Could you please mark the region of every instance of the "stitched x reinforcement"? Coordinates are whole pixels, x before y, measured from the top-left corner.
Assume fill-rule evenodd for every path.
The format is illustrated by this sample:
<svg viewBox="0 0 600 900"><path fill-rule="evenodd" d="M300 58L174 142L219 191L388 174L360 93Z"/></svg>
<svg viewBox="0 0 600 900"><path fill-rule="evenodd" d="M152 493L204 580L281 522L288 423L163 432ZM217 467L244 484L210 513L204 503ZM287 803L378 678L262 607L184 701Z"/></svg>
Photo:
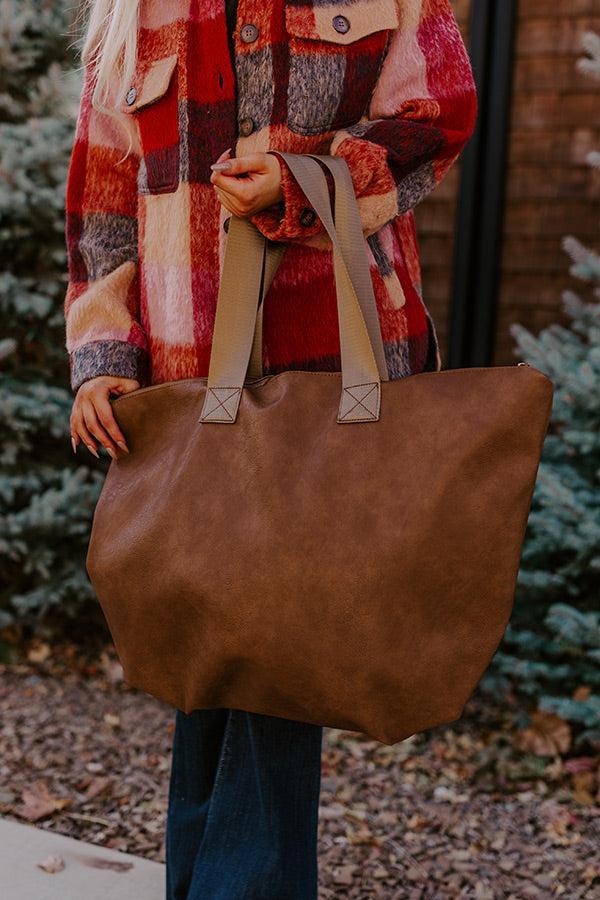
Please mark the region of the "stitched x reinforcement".
<svg viewBox="0 0 600 900"><path fill-rule="evenodd" d="M234 422L237 412L239 395L241 394L241 388L221 387L216 388L209 388L205 404L211 396L216 402L216 405L202 413L201 421L214 420L219 421ZM225 396L219 397L218 391Z"/></svg>
<svg viewBox="0 0 600 900"><path fill-rule="evenodd" d="M340 421L348 419L357 419L360 414L352 415L356 410L364 411L365 416L360 416L375 420L378 416L379 386L376 382L363 385L355 385L350 388L344 388L344 398L350 397L355 402L351 407L339 416ZM357 396L359 388L368 388L361 396ZM374 409L366 403L369 400L376 405Z"/></svg>

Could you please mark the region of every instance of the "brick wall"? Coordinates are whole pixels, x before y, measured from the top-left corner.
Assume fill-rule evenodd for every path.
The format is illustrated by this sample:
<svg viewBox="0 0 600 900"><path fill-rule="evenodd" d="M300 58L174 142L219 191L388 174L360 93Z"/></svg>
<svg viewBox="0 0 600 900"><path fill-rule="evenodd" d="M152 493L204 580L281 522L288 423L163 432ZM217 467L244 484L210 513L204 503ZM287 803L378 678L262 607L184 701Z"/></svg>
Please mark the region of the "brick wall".
<svg viewBox="0 0 600 900"><path fill-rule="evenodd" d="M515 362L508 326L516 320L536 332L547 323L560 320L561 291L569 287L581 290L581 285L568 274L568 260L561 247L561 237L570 232L589 245L600 246L600 173L590 171L584 161L589 150L600 147L600 85L576 71L575 62L581 54L580 37L588 28L600 32L600 0L520 0L517 26L511 124L509 137L507 187L494 364ZM456 204L460 165L455 166L433 195L416 209L421 249L425 299L433 314L445 354L451 284ZM456 0L454 7L468 44L468 23L470 0Z"/></svg>

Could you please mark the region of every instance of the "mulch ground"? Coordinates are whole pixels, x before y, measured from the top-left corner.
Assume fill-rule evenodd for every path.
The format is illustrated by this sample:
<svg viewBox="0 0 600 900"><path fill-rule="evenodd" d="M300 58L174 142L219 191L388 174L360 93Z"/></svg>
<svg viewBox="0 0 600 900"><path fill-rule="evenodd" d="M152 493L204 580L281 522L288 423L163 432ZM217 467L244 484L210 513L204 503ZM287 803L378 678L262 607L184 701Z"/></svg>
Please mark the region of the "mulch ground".
<svg viewBox="0 0 600 900"><path fill-rule="evenodd" d="M564 728L552 736L548 721L537 735L516 727L517 711L491 708L488 700L472 698L460 722L431 730L390 747L337 730L325 730L320 835L320 898L349 898L353 900L439 898L595 898L600 897L600 796L598 792L598 759L590 755L552 753L552 741L564 741ZM173 710L126 686L110 649L94 665L53 664L49 649L31 652L32 662L0 667L0 815L108 847L162 861L173 717Z"/></svg>

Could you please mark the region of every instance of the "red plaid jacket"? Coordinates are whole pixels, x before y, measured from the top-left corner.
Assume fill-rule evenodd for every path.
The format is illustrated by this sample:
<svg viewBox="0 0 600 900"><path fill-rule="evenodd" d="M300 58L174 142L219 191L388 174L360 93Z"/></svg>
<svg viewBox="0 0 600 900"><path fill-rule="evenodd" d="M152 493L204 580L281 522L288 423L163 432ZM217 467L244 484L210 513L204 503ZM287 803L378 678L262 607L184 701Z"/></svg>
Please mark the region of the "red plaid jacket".
<svg viewBox="0 0 600 900"><path fill-rule="evenodd" d="M70 278L65 300L66 345L70 355L72 388L100 374L136 377L144 384L207 375L227 216L210 183L210 164L229 146L237 156L274 149L295 153L339 154L348 161L359 202L389 370L392 378L441 367L437 335L422 296L413 207L435 187L458 155L472 132L477 109L472 71L448 0L239 0L233 64L229 50L224 0L141 0L137 72L118 115L133 126L133 149L126 157L128 134L113 117L91 108L92 68L86 70L68 178L66 232ZM338 369L340 360L332 261L319 221L284 164L283 203L255 215L252 220L267 237L290 244L267 297L264 318L264 362L267 373L287 369Z"/></svg>

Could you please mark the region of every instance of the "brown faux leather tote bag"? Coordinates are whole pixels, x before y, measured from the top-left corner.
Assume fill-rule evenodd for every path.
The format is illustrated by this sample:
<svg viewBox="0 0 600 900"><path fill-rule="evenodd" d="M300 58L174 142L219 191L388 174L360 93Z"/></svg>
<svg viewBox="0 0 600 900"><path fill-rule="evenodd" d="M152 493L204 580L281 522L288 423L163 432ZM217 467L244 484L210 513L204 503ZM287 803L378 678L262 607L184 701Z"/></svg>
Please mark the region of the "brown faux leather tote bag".
<svg viewBox="0 0 600 900"><path fill-rule="evenodd" d="M268 243L249 221L231 218L221 281L208 376L150 386L114 400L112 406L132 452L112 462L95 512L87 561L88 570L109 625L128 682L188 712L197 708L234 708L362 732L390 744L429 727L457 720L496 650L510 617L528 512L552 402L552 384L542 372L526 365L427 372L389 382L363 235L349 171L341 158L282 154L322 221L332 242L337 288L342 372L289 371L261 376L261 305L285 246ZM335 182L334 217L323 167L329 167Z"/></svg>

